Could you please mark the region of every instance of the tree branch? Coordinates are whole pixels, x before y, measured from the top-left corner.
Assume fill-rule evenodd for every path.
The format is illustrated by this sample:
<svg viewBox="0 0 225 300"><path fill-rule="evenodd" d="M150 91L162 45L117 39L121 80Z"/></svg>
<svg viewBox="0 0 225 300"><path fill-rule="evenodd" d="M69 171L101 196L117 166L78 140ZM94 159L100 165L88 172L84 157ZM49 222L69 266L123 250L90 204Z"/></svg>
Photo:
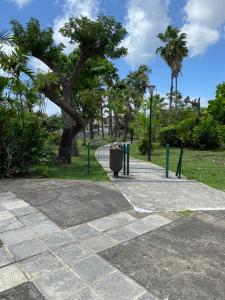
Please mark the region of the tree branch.
<svg viewBox="0 0 225 300"><path fill-rule="evenodd" d="M63 84L66 80L65 77L62 75L54 65L54 63L49 61L48 59L41 55L36 53L35 51L32 51L32 56L38 59L45 64L54 72L58 74L61 81Z"/></svg>
<svg viewBox="0 0 225 300"><path fill-rule="evenodd" d="M81 130L83 127L83 119L80 113L75 110L62 99L62 98L58 96L57 90L58 86L55 82L51 82L46 88L42 89L42 91L41 92L54 103L68 114L76 123L76 127L80 128Z"/></svg>
<svg viewBox="0 0 225 300"><path fill-rule="evenodd" d="M86 53L82 51L80 57L75 66L73 70L70 74L68 80L70 84L70 85L74 85L78 79L79 76L82 69L82 68L87 60L92 56L91 53L87 52Z"/></svg>

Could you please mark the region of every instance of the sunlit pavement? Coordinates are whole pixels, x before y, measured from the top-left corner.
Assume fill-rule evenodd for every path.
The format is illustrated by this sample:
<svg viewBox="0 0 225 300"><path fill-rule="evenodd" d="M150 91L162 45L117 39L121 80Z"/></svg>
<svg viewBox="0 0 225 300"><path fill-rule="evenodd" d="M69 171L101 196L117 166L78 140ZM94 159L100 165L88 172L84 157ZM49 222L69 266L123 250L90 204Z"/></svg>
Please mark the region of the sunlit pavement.
<svg viewBox="0 0 225 300"><path fill-rule="evenodd" d="M78 299L143 299L197 299L224 299L225 291L224 257L225 223L225 212L219 211L189 213L187 217L183 217L179 214L174 212L166 212L150 214L136 212L114 186L109 183L94 183L82 181L50 180L10 180L0 182L0 299L17 299L21 300L44 299L63 299L67 300ZM88 209L92 199L94 203ZM79 209L84 220L79 216Z"/></svg>

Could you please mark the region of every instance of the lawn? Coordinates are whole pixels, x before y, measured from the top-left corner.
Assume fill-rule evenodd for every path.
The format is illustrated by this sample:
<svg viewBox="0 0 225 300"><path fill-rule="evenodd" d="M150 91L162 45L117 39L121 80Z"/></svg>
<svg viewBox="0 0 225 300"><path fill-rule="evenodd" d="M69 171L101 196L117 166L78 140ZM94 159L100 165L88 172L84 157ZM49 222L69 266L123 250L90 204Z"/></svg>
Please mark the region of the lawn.
<svg viewBox="0 0 225 300"><path fill-rule="evenodd" d="M87 146L84 146L79 143L79 149L80 155L72 158L72 163L67 165L62 165L54 163L50 163L44 162L33 167L30 172L32 175L35 174L39 176L47 178L70 179L92 180L97 181L108 181L109 179L105 171L96 159L95 156L95 149L90 149L90 170L88 175L88 150Z"/></svg>
<svg viewBox="0 0 225 300"><path fill-rule="evenodd" d="M182 174L189 179L193 179L199 181L208 185L215 188L225 191L225 151L220 150L214 151L207 151L188 149L184 149L183 165L182 170ZM161 147L154 145L152 157L152 162L160 166L165 167L165 162L166 152L165 147ZM170 171L176 171L180 148L170 148ZM131 147L131 155L136 158L147 161L147 156L139 154L138 151L137 144L133 144Z"/></svg>

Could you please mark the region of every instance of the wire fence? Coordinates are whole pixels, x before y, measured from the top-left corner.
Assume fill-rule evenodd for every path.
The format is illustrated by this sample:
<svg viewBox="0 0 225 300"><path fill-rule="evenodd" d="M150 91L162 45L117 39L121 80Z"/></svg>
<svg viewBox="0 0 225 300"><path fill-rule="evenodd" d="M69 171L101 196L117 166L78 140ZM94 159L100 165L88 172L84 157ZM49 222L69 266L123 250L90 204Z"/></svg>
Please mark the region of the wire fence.
<svg viewBox="0 0 225 300"><path fill-rule="evenodd" d="M108 178L105 171L100 164L96 156L96 150L103 145L104 145L104 141L100 140L96 140L90 141L85 144L82 143L82 139L78 139L77 143L78 145L78 153L72 155L72 163L68 164L57 163L57 159L49 160L44 160L35 165L30 168L30 175L36 174L42 177L51 178L78 179L104 180L108 180Z"/></svg>
<svg viewBox="0 0 225 300"><path fill-rule="evenodd" d="M196 150L192 149L184 148L180 168L181 176L185 176L186 178L196 180L218 189L225 190L225 150ZM178 176L180 174L176 172L179 170L179 160L181 153L181 148L172 148L172 146L169 150L169 176L171 176L171 171L173 172L172 174L177 173ZM153 149L152 156L152 162L165 168L166 168L166 147L158 147Z"/></svg>

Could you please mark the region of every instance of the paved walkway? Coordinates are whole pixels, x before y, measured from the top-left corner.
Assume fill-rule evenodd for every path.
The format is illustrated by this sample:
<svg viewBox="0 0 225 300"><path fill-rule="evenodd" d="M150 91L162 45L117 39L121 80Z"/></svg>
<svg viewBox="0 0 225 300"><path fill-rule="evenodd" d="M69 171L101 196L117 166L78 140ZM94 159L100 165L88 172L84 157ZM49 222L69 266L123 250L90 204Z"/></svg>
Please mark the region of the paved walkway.
<svg viewBox="0 0 225 300"><path fill-rule="evenodd" d="M115 189L112 183L94 183L83 181L57 180L32 180L6 180L0 181L0 300L132 300L199 300L208 299L224 300L225 296L224 251L225 229L225 211L196 212L185 218L174 212L152 213L154 214L139 213L131 208L127 201ZM79 208L84 220L79 215ZM118 202L123 203L120 207Z"/></svg>
<svg viewBox="0 0 225 300"><path fill-rule="evenodd" d="M157 165L139 160L131 158L130 165L130 176L123 176L121 173L119 178L113 178L111 170L109 168L109 145L97 149L96 157L108 173L111 179L126 198L136 210L147 212L176 211L189 210L225 210L225 192L214 189L198 182L182 179L176 179L174 173L170 172L170 178L165 178L165 170Z"/></svg>
<svg viewBox="0 0 225 300"><path fill-rule="evenodd" d="M122 210L122 212L115 213L108 211L109 216L101 218L94 218L98 207L99 212L106 214L100 200L96 205L96 210L89 211L89 222L85 222L86 216L82 222L73 208L82 209L82 204L91 203L90 194L94 196L98 190L98 197L104 199L104 183L99 184L102 188L102 195L97 183L69 181L49 180L10 180L0 185L1 191L6 190L0 193L0 299L26 300L41 299L89 300L94 299L117 300L156 299L146 289L124 274L111 264L99 256L100 252L135 238L151 230L172 222L173 221L160 215L148 216L143 215L141 219L137 218L135 212L131 210L129 204L117 207L117 211ZM52 212L47 208L45 212L51 217L50 218L39 210L49 205L47 199L49 194L57 195L57 190L60 191L61 207L62 214L56 209L57 205L52 206ZM70 208L80 225L74 226L69 222L67 228L63 228L68 212L68 204L69 200ZM111 191L111 202L116 201L114 187L108 187L108 199ZM73 193L73 203L68 197L71 193L71 186L77 189L77 193ZM59 205L57 197L51 197L51 202ZM78 205L79 193L85 197ZM24 200L24 196L30 202L33 198L33 206ZM122 195L119 201L124 201ZM78 190L81 184L83 189ZM60 218L54 218L58 214ZM56 224L53 219L57 220Z"/></svg>

